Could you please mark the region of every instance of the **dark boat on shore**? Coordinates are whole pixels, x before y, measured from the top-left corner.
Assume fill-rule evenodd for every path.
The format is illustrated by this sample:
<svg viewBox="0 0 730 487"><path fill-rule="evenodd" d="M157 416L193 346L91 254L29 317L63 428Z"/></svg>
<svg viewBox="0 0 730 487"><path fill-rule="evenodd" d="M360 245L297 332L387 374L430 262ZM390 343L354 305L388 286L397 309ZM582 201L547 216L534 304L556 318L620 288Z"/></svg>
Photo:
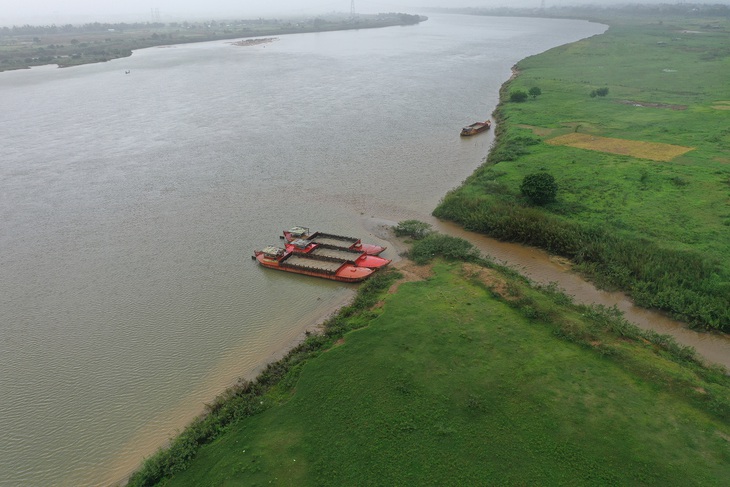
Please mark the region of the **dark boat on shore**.
<svg viewBox="0 0 730 487"><path fill-rule="evenodd" d="M315 243L310 240L301 239L297 239L285 244L285 248L287 252L291 252L342 260L353 264L359 267L367 267L373 269L377 269L387 265L392 261L381 257L367 254L361 251L353 250L326 244Z"/></svg>
<svg viewBox="0 0 730 487"><path fill-rule="evenodd" d="M297 226L283 232L282 238L289 242L299 239L309 240L313 243L330 245L330 246L353 250L371 255L378 255L384 251L387 247L371 244L362 243L360 239L353 237L344 236L320 232L310 232L310 228Z"/></svg>
<svg viewBox="0 0 730 487"><path fill-rule="evenodd" d="M284 249L273 246L269 246L261 250L255 250L252 258L257 260L259 264L265 267L278 270L328 279L342 282L353 283L363 281L372 275L376 270L365 267L359 267L347 261L314 256L300 253L288 252Z"/></svg>
<svg viewBox="0 0 730 487"><path fill-rule="evenodd" d="M487 130L491 127L491 122L489 119L484 122L478 122L462 128L460 135L463 136L469 136L474 135Z"/></svg>

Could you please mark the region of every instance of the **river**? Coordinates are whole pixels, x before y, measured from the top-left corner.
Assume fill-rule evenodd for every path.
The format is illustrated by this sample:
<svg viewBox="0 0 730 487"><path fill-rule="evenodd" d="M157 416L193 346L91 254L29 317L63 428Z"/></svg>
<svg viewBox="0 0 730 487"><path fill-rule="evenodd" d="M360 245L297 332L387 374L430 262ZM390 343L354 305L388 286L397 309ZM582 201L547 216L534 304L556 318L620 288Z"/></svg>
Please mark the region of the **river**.
<svg viewBox="0 0 730 487"><path fill-rule="evenodd" d="M249 258L253 250L278 241L281 230L298 223L388 245L371 226L375 219L397 221L409 218L427 219L441 197L468 176L484 159L494 135L459 138L460 126L487 118L497 104L499 88L518 59L604 31L605 26L581 21L435 15L419 26L282 36L272 43L241 47L224 41L146 49L124 59L65 69L47 67L0 74L0 213L0 486L103 485L120 480L203 409L203 405L240 376L247 376L355 292L352 286L260 269Z"/></svg>

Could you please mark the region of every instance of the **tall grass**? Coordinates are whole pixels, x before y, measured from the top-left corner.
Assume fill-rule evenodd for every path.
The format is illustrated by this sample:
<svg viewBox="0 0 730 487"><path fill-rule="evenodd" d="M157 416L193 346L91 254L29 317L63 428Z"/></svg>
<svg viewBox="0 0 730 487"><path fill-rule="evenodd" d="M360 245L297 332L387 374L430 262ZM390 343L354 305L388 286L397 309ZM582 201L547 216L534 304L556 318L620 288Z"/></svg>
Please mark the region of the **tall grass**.
<svg viewBox="0 0 730 487"><path fill-rule="evenodd" d="M730 331L730 282L721 282L719 266L694 252L666 249L651 241L634 239L603 228L591 227L568 221L539 209L508 202L470 198L452 192L445 197L433 214L438 217L458 222L467 229L487 234L499 239L539 247L572 260L600 285L624 290L641 306L664 310L695 327Z"/></svg>

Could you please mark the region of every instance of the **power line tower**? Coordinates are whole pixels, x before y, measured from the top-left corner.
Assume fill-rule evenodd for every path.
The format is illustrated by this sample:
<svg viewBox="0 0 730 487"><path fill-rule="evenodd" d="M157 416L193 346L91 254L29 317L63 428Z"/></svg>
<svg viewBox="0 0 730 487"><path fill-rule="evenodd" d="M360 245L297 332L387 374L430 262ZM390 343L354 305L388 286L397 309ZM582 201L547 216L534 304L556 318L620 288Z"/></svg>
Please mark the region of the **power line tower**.
<svg viewBox="0 0 730 487"><path fill-rule="evenodd" d="M351 0L350 15L350 17L355 17L355 0Z"/></svg>
<svg viewBox="0 0 730 487"><path fill-rule="evenodd" d="M541 0L540 10L545 10L545 0Z"/></svg>

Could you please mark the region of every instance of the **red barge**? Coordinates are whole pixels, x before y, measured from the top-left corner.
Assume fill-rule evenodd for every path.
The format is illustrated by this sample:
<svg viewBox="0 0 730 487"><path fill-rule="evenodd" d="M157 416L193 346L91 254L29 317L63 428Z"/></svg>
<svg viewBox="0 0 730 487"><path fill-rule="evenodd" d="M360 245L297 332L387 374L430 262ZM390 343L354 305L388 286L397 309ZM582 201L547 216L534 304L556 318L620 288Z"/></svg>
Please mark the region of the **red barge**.
<svg viewBox="0 0 730 487"><path fill-rule="evenodd" d="M484 122L478 122L462 128L460 135L463 136L469 136L474 135L487 130L491 127L491 122L489 119Z"/></svg>
<svg viewBox="0 0 730 487"><path fill-rule="evenodd" d="M274 269L350 283L359 282L369 278L376 270L365 267L359 267L349 262L341 260L315 256L302 253L288 252L284 249L272 246L255 251L252 258L257 260L262 266Z"/></svg>
<svg viewBox="0 0 730 487"><path fill-rule="evenodd" d="M299 253L307 255L323 257L329 259L334 259L348 262L360 267L365 267L373 269L377 269L387 265L392 261L381 257L367 254L363 252L334 246L327 244L315 243L310 240L300 239L296 239L291 242L286 244L285 248L287 252Z"/></svg>
<svg viewBox="0 0 730 487"><path fill-rule="evenodd" d="M360 239L353 237L343 236L321 232L310 232L310 229L306 227L294 227L289 230L283 232L282 238L291 243L295 240L300 239L308 240L317 244L324 244L340 248L353 250L371 255L377 255L383 252L387 248L379 245L361 243Z"/></svg>

